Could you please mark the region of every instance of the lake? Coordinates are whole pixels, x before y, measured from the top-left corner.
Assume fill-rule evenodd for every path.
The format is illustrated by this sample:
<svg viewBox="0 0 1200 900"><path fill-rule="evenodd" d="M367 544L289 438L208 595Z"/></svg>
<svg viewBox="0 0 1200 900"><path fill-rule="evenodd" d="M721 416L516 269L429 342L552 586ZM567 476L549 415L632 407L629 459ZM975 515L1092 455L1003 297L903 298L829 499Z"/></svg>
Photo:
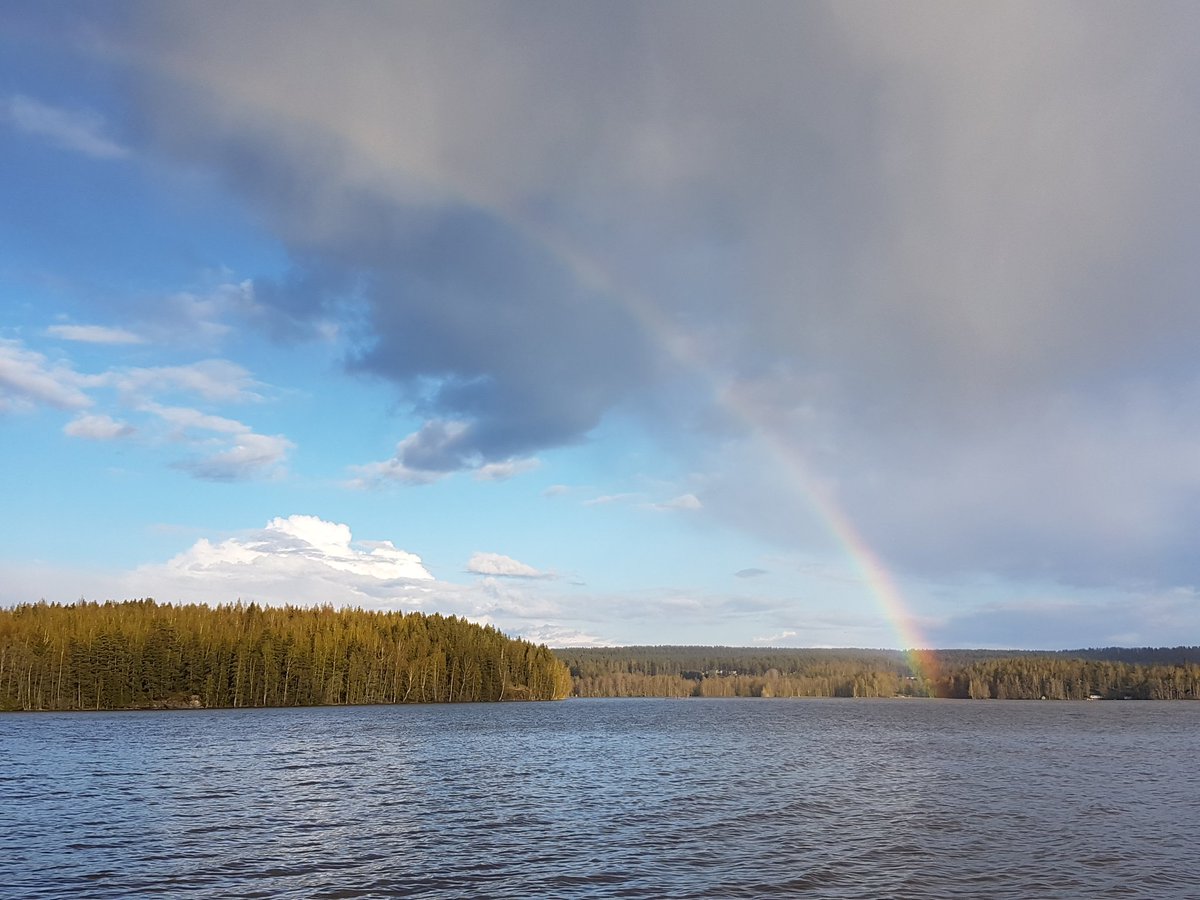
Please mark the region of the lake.
<svg viewBox="0 0 1200 900"><path fill-rule="evenodd" d="M634 897L653 898L1200 897L1200 861L1194 845L1200 818L1200 703L881 700L687 700L573 700L556 703L0 715L0 895L7 897Z"/></svg>

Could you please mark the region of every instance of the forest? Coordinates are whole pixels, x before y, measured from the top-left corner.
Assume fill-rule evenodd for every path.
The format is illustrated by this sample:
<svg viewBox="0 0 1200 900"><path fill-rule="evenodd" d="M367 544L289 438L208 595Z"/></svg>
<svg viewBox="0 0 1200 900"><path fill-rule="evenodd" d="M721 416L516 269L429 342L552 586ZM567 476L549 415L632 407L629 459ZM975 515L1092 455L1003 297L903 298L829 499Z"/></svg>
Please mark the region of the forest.
<svg viewBox="0 0 1200 900"><path fill-rule="evenodd" d="M1097 648L1070 651L960 650L921 651L919 666L902 651L859 649L796 649L660 646L556 650L570 669L575 696L590 697L925 697L973 699L1200 699L1200 647L1152 648Z"/></svg>
<svg viewBox="0 0 1200 900"><path fill-rule="evenodd" d="M0 610L0 710L50 710L284 706L562 699L570 695L585 697L929 697L979 699L1200 699L1200 647L1152 648L1094 648L1068 651L972 650L921 651L917 665L907 652L888 650L645 646L551 650L457 618L410 613L291 607L169 605L147 599L117 603L27 604Z"/></svg>
<svg viewBox="0 0 1200 900"><path fill-rule="evenodd" d="M58 710L209 707L246 707L563 699L571 692L568 669L549 650L456 617L410 613L289 607L170 605L149 599L116 603L28 604L0 610L0 710Z"/></svg>

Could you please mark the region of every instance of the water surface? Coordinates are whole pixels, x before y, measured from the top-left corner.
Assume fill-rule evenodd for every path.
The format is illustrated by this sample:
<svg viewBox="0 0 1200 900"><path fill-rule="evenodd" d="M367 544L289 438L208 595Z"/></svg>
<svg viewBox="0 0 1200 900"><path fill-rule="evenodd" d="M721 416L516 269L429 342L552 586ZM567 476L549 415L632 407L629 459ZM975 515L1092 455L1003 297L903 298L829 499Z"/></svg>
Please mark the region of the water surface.
<svg viewBox="0 0 1200 900"><path fill-rule="evenodd" d="M9 714L0 717L0 895L18 897L598 897L693 898L810 896L835 898L1006 897L1197 897L1200 871L1193 845L1200 812L1195 754L1200 736L1200 704L1185 703L686 699L682 700L574 700L560 703L115 713Z"/></svg>

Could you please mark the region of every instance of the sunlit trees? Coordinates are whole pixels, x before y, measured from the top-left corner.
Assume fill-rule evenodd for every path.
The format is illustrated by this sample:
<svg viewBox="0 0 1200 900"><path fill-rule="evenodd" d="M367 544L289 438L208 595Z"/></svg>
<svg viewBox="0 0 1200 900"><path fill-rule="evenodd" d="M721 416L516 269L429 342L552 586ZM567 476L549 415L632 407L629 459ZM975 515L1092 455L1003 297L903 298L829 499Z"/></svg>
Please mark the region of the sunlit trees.
<svg viewBox="0 0 1200 900"><path fill-rule="evenodd" d="M287 705L452 702L563 698L571 692L570 672L549 650L455 617L409 613L286 607L169 605L143 600L123 603L29 604L0 612L0 709L104 709L165 706L249 707Z"/></svg>

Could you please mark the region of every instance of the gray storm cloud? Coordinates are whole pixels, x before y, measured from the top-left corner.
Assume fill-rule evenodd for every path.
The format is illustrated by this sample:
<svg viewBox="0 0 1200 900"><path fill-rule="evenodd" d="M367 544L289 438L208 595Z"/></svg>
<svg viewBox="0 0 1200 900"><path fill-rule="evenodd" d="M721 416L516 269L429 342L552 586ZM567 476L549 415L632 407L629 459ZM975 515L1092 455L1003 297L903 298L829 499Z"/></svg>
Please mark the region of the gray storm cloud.
<svg viewBox="0 0 1200 900"><path fill-rule="evenodd" d="M807 540L811 529L781 505L777 471L746 463L757 430L803 455L885 557L921 571L984 570L1081 580L1104 577L1196 580L1192 549L1200 487L1190 448L1200 446L1193 336L1200 327L1197 266L1189 237L1197 233L1200 64L1191 39L1200 23L1195 5L1043 4L581 4L148 4L134 33L113 32L134 79L139 140L165 154L217 171L288 247L295 268L284 277L255 279L256 296L277 336L293 340L332 318L352 323L357 340L348 366L393 381L430 423L396 452L399 471L475 468L581 440L613 409L653 409L664 434L679 434L705 399L673 403L672 393L715 384L755 399L749 413L706 428L702 449L681 451L712 471L703 509L786 542Z"/></svg>

